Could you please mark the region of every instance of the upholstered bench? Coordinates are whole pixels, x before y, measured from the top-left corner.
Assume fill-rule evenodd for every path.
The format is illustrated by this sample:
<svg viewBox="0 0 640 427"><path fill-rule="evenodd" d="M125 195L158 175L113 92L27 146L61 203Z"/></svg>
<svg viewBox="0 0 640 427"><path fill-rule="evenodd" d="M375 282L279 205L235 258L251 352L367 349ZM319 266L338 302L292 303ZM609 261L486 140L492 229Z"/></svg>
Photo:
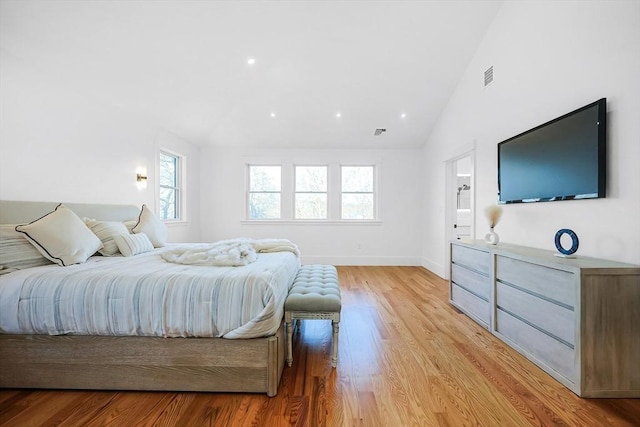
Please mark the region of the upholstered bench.
<svg viewBox="0 0 640 427"><path fill-rule="evenodd" d="M309 319L314 320L323 319L332 321L333 332L332 353L332 366L336 368L338 353L338 339L341 305L341 297L336 267L329 265L317 265L305 265L301 267L295 278L285 303L285 320L287 331L287 355L286 359L288 366L292 366L293 358L292 345L293 327L293 320Z"/></svg>

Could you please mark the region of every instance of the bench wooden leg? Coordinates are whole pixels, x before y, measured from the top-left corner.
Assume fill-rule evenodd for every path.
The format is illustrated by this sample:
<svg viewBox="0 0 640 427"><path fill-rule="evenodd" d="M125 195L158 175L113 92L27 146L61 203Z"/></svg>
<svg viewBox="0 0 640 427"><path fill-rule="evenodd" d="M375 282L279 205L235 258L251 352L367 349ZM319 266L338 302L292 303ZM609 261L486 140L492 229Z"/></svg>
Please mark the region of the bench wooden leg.
<svg viewBox="0 0 640 427"><path fill-rule="evenodd" d="M332 320L333 335L332 346L332 366L334 369L337 365L338 353L338 347L339 325L339 321Z"/></svg>
<svg viewBox="0 0 640 427"><path fill-rule="evenodd" d="M287 335L287 350L286 361L289 367L293 366L292 365L293 360L292 351L292 345L293 327L292 320L288 319L285 323L286 323Z"/></svg>

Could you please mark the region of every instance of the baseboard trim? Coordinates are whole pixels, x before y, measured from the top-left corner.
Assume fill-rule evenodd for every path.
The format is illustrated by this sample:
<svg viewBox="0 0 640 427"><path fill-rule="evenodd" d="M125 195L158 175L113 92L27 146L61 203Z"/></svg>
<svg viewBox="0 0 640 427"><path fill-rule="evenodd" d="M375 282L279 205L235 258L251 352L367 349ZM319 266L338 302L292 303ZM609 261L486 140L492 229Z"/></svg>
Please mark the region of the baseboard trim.
<svg viewBox="0 0 640 427"><path fill-rule="evenodd" d="M423 257L421 260L420 266L421 266L432 272L442 278L446 280L448 279L448 275L444 267L440 264Z"/></svg>
<svg viewBox="0 0 640 427"><path fill-rule="evenodd" d="M301 260L302 264L321 264L338 265L369 266L421 266L420 257L409 257L361 256L349 256L345 257L325 256L302 256Z"/></svg>

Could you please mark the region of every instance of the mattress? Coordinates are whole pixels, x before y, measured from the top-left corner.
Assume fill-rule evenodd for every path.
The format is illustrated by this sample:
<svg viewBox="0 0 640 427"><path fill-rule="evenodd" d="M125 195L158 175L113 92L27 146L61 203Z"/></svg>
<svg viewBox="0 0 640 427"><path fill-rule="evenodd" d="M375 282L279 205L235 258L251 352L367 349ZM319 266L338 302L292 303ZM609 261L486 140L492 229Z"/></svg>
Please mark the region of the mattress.
<svg viewBox="0 0 640 427"><path fill-rule="evenodd" d="M238 267L195 266L169 263L159 257L164 248L131 257L91 257L86 263L63 267L52 265L31 268L0 276L0 334L25 334L190 337L221 337L235 339L262 337L275 333L282 321L286 296L300 264L299 258L291 252L260 253L256 261L246 266Z"/></svg>

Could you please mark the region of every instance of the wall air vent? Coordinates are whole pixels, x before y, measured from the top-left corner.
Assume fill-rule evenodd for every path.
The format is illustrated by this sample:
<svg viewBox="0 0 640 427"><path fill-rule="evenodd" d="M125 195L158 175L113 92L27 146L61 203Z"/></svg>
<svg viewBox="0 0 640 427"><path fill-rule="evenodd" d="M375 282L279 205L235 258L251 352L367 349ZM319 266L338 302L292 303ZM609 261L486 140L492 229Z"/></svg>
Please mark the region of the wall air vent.
<svg viewBox="0 0 640 427"><path fill-rule="evenodd" d="M374 132L374 136L378 136L387 131L385 130L387 129L380 128L376 128Z"/></svg>
<svg viewBox="0 0 640 427"><path fill-rule="evenodd" d="M493 66L490 66L484 73L484 85L485 87L489 85L493 80Z"/></svg>

